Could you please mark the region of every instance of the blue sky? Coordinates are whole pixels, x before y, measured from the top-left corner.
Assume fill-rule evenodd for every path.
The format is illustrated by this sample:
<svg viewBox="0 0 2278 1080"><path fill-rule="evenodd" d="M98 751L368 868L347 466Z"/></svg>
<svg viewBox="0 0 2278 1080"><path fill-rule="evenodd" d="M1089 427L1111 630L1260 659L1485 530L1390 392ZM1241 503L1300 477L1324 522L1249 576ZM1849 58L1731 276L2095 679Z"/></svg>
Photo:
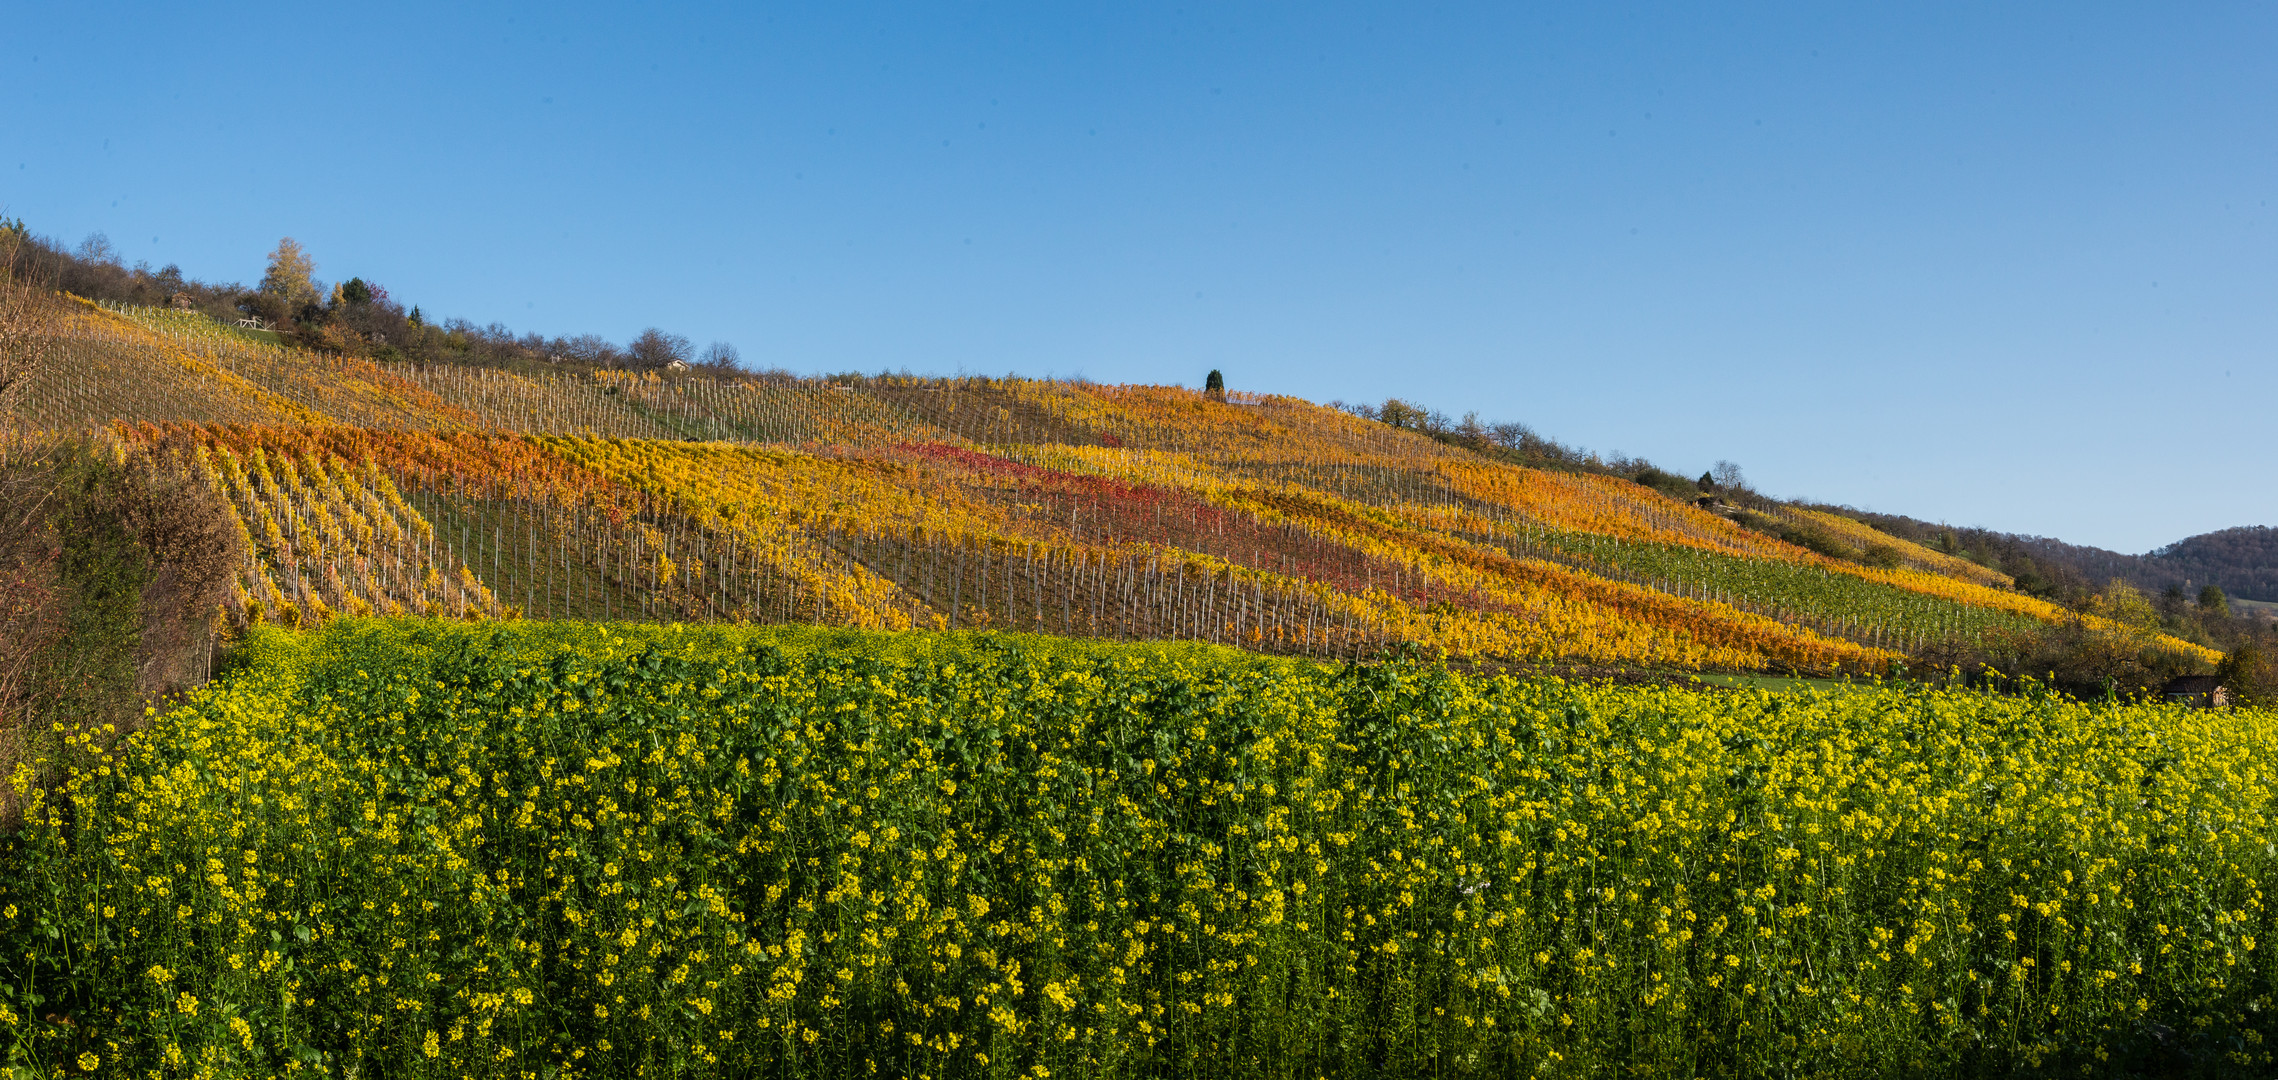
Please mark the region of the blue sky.
<svg viewBox="0 0 2278 1080"><path fill-rule="evenodd" d="M748 363L794 369L1050 375L1195 385L1215 366L1234 387L1358 401L1395 395L1695 472L1728 457L1765 490L2136 551L2230 524L2278 524L2278 5L1517 5L1289 4L1204 7L1073 5L28 5L13 14L0 77L0 209L66 241L103 230L125 257L211 279L253 281L279 236L301 239L328 280L363 275L434 315L623 341L649 325L738 346Z"/></svg>

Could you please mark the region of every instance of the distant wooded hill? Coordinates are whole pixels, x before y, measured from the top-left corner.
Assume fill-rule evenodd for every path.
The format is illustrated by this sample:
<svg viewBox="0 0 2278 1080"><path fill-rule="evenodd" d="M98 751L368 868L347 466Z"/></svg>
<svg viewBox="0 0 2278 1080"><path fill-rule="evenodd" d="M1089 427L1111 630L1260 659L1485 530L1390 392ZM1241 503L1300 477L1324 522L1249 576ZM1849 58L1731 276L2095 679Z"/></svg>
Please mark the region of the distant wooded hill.
<svg viewBox="0 0 2278 1080"><path fill-rule="evenodd" d="M2216 585L2229 597L2278 602L2278 529L2261 525L2241 526L2193 536L2143 555L2131 555L2045 537L2025 536L1975 528L1959 529L1897 515L1878 514L1845 509L1840 511L1863 520L1888 534L1969 559L2012 576L2024 591L2072 603L2118 578L2155 597L2174 590L2193 597L2208 584Z"/></svg>
<svg viewBox="0 0 2278 1080"><path fill-rule="evenodd" d="M2242 526L2194 536L2160 549L2141 559L2155 571L2181 575L2192 582L2217 584L2232 596L2265 601L2278 601L2278 530L2267 526Z"/></svg>

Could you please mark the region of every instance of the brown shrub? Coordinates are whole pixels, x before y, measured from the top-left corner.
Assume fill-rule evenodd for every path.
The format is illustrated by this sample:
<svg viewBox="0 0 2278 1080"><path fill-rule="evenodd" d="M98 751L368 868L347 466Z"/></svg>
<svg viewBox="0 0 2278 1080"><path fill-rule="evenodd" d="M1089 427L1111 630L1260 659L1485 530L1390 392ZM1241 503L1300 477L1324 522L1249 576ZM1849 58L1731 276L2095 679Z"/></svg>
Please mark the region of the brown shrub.
<svg viewBox="0 0 2278 1080"><path fill-rule="evenodd" d="M1991 631L1975 642L1951 642L1930 646L1914 658L1922 674L1933 676L1958 670L1968 682L2001 685L2022 679L2037 681L2079 698L2092 699L2109 693L2129 698L2151 694L2177 675L2203 673L2206 666L2197 658L2171 650L2149 629L2095 627L2078 618L2025 631Z"/></svg>
<svg viewBox="0 0 2278 1080"><path fill-rule="evenodd" d="M43 773L76 733L97 732L99 745L138 726L145 703L189 688L209 673L221 601L243 552L223 508L180 448L133 450L111 439L40 440L18 437L0 444L0 587L8 591L0 599L0 776L12 776L23 762ZM0 820L13 816L14 790L0 791Z"/></svg>
<svg viewBox="0 0 2278 1080"><path fill-rule="evenodd" d="M47 520L53 495L51 444L5 435L0 442L0 740L19 734L30 722L28 711L37 672L45 655L63 636L62 606L58 594L58 563L60 555L55 532ZM12 764L13 759L0 747L0 764Z"/></svg>

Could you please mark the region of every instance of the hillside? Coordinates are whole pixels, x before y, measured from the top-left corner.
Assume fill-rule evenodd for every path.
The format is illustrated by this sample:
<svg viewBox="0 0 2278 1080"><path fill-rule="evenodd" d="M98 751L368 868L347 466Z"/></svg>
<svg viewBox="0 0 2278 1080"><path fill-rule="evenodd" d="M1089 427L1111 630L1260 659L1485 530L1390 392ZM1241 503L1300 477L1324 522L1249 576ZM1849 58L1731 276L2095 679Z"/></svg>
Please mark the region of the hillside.
<svg viewBox="0 0 2278 1080"><path fill-rule="evenodd" d="M1959 529L1899 515L1877 514L1842 508L1839 512L1870 524L1873 528L1932 549L1951 552L1973 564L2010 573L2028 591L2053 597L2082 596L2117 578L2153 596L2171 591L2194 596L2208 584L2217 587L2233 600L2278 601L2278 530L2268 526L2241 526L2193 536L2139 556L2049 538L2004 533L1980 528Z"/></svg>
<svg viewBox="0 0 2278 1080"><path fill-rule="evenodd" d="M2278 530L2267 526L2242 526L2194 536L2154 551L2145 558L2190 582L2216 585L2231 595L2259 601L2278 602Z"/></svg>
<svg viewBox="0 0 2278 1080"><path fill-rule="evenodd" d="M305 625L342 613L428 612L452 616L807 621L861 627L1004 628L1106 637L1196 639L1306 656L1360 656L1407 643L1470 660L1704 670L1881 671L1910 657L2009 643L2062 623L2113 636L2137 632L2015 591L2005 575L1833 514L1775 507L1779 536L1617 475L1529 468L1296 398L1048 381L902 378L746 381L611 372L522 374L442 365L383 364L261 342L195 313L74 302L55 308L47 356L8 419L18 431L104 430L198 473L223 501L248 553L227 607L233 622ZM2211 663L2216 654L2170 637L2140 642L2178 669Z"/></svg>

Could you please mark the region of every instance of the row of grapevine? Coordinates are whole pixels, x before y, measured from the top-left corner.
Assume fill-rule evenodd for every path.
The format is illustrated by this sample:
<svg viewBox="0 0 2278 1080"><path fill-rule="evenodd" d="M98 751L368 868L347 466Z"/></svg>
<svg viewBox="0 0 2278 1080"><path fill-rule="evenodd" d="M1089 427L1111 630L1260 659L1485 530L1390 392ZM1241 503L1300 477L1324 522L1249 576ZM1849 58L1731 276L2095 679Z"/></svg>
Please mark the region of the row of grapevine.
<svg viewBox="0 0 2278 1080"><path fill-rule="evenodd" d="M883 444L944 434L888 405L833 385L724 382L705 377L666 377L653 373L602 372L591 375L529 375L479 368L391 363L385 371L465 408L483 429L538 434L770 443Z"/></svg>
<svg viewBox="0 0 2278 1080"><path fill-rule="evenodd" d="M224 397L252 397L286 422L343 424L421 430L472 426L474 418L435 395L362 359L262 342L194 314L155 308L126 308L88 303L87 307L105 334L127 337L154 347L179 372L201 378ZM142 409L89 418L97 424L116 419L193 419L197 417Z"/></svg>
<svg viewBox="0 0 2278 1080"><path fill-rule="evenodd" d="M731 619L807 618L862 627L961 624L1072 626L1081 591L1061 622L1000 606L1021 593L1088 587L1075 579L1146 552L1250 576L1272 634L1322 649L1411 640L1483 657L1584 656L1624 662L1840 667L2069 617L2050 605L1970 579L1830 560L1616 477L1545 472L1482 461L1418 435L1290 399L1007 379L739 382L650 374L528 375L458 367L388 366L276 347L185 312L70 306L56 352L10 425L54 429L131 419L242 455L261 449L301 471L376 470L436 537L422 567L399 567L406 554L315 543L285 514L246 581L242 617L298 621L336 611L403 610L580 618ZM1229 633L1213 604L1190 616L1180 577L1124 571L1113 611L1083 609L1082 622L1116 635ZM287 478L270 495L253 471L228 493L256 535L264 499L299 499ZM892 569L919 557L933 570L915 583ZM979 569L940 577L942 558Z"/></svg>
<svg viewBox="0 0 2278 1080"><path fill-rule="evenodd" d="M1225 492L1241 490L1234 478L1258 479L1280 490L1269 502L1329 500L1387 511L1391 520L1425 533L1457 537L1689 598L1705 599L1881 649L1905 649L2064 619L2065 613L2042 601L1954 576L1873 568L1817 555L1622 480L1480 464L1404 467L1351 462L1285 463L1274 469L1217 467L1190 457L1056 447L1020 451L1024 460L1157 484Z"/></svg>
<svg viewBox="0 0 2278 1080"><path fill-rule="evenodd" d="M1885 534L1862 522L1844 515L1795 507L1780 507L1772 511L1775 515L1822 531L1863 553L1877 547L1896 553L1903 564L1911 568L1991 587L2006 588L2014 586L2014 579L2007 575L1961 558Z"/></svg>
<svg viewBox="0 0 2278 1080"><path fill-rule="evenodd" d="M1507 531L1463 533L1469 539L1502 547L1516 555L1545 559L1680 596L1709 600L1876 647L1912 653L1931 643L1975 639L1989 630L2017 630L2040 622L2030 616L1907 590L1809 564L1735 555L1693 547L1524 525Z"/></svg>
<svg viewBox="0 0 2278 1080"><path fill-rule="evenodd" d="M732 516L735 529L776 529L782 513L815 507L883 528L980 537L1003 542L1176 548L1250 572L1317 585L1359 607L1355 618L1390 636L1428 632L1432 643L1482 654L1532 655L1569 650L1623 660L1701 647L1717 650L1722 663L1782 662L1813 666L1869 660L1872 654L1714 605L1670 603L1654 594L1540 565L1456 566L1400 537L1364 536L1285 516L1271 522L1239 499L1218 504L1171 491L1058 472L954 447L920 447L894 453L839 457L681 444L561 442L558 450L623 484L642 488L717 526ZM1578 589L1591 594L1587 604L1560 599ZM1437 609L1436 621L1418 621L1417 610ZM1379 595L1377 603L1358 605L1362 595Z"/></svg>
<svg viewBox="0 0 2278 1080"><path fill-rule="evenodd" d="M907 535L820 524L772 550L668 516L613 518L607 512L535 498L497 497L445 477L410 478L401 493L385 474L339 461L269 459L257 451L248 464L222 450L210 477L228 496L249 552L235 608L241 619L303 625L339 614L438 614L623 620L813 622L837 625L1009 629L1123 639L1192 639L1314 655L1357 656L1389 642L1346 606L1324 601L1324 592L1226 567L1202 568L1172 550L1149 553L1072 545L1006 544L963 535ZM834 572L891 581L898 620L849 603L827 584Z"/></svg>
<svg viewBox="0 0 2278 1080"><path fill-rule="evenodd" d="M794 619L860 627L995 626L1117 637L1200 637L1262 648L1346 654L1405 640L1480 659L1583 658L1616 662L1821 669L1866 665L1931 641L2018 625L2018 617L1767 560L1742 560L1680 545L1640 545L1587 534L1448 535L1415 528L1324 497L1228 487L1207 497L1046 470L950 446L835 455L682 443L376 433L362 429L185 428L175 432L254 454L245 482L224 484L255 542L240 615L296 623L334 613L407 611L473 615L709 621ZM412 514L396 527L327 506L365 502L348 480ZM1221 612L1216 581L1251 600ZM283 466L259 456L273 443ZM1186 582L1201 577L1199 607Z"/></svg>
<svg viewBox="0 0 2278 1080"><path fill-rule="evenodd" d="M286 403L272 399L209 366L182 360L179 351L169 355L169 342L87 309L67 309L57 318L44 345L45 362L28 375L28 384L17 398L10 421L18 429L58 431L98 426L120 417L147 417L208 422L289 422L297 420Z"/></svg>
<svg viewBox="0 0 2278 1080"><path fill-rule="evenodd" d="M1872 658L1801 639L1774 624L1742 625L1708 605L1654 607L1641 592L1570 603L1555 598L1583 583L1544 581L1541 571L1500 579L1369 554L1359 575L1321 573L1333 550L1317 535L1310 551L1237 512L1176 513L1204 526L1180 537L1194 547L1150 543L1105 504L1030 487L1017 515L992 515L987 498L968 504L969 515L908 521L862 512L859 487L887 493L897 486L797 454L785 459L838 477L835 514L721 512L691 481L685 462L728 452L672 443L585 444L586 451L655 490L528 453L531 444L490 436L373 436L342 428L272 457L252 429L209 432L222 486L245 521L252 561L238 609L242 617L298 623L336 613L409 611L461 615L680 620L791 620L874 627L998 627L1123 638L1193 638L1316 655L1353 655L1408 640L1479 658L1580 658L1745 666L1779 662L1815 667ZM358 446L393 465L321 455ZM251 444L243 467L223 443ZM955 510L956 500L925 500L928 506Z"/></svg>
<svg viewBox="0 0 2278 1080"><path fill-rule="evenodd" d="M406 501L388 476L369 464L354 468L336 458L271 456L257 447L244 459L226 448L197 454L198 470L219 494L243 543L245 556L232 597L231 612L240 623L270 621L298 626L320 622L333 615L418 614L462 616L499 613L496 599L448 545L439 546L431 521Z"/></svg>

